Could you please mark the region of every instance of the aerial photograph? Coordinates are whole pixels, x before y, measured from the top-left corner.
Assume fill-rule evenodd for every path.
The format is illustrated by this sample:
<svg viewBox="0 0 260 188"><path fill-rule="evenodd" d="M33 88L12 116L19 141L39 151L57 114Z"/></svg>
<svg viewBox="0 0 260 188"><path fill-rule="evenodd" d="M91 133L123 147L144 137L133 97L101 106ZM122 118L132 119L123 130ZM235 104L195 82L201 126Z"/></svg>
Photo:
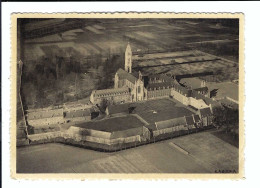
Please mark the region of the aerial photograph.
<svg viewBox="0 0 260 188"><path fill-rule="evenodd" d="M212 174L216 173L233 174L239 173L239 83L239 19L233 18L66 18L62 18L17 18L17 53L16 62L17 66L16 113L16 174L61 173L95 173L128 174L153 173Z"/></svg>

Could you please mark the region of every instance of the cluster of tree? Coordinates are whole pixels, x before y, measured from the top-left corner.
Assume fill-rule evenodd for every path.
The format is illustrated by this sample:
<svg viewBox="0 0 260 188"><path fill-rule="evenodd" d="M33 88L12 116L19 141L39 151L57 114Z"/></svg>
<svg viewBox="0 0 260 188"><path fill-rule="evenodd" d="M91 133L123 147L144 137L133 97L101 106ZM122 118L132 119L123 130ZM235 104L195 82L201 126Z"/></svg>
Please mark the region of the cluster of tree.
<svg viewBox="0 0 260 188"><path fill-rule="evenodd" d="M223 106L222 108L216 109L215 108L214 114L213 123L216 127L223 128L227 131L225 132L230 132L233 128L238 126L239 122L239 113L238 109L228 108L230 107Z"/></svg>
<svg viewBox="0 0 260 188"><path fill-rule="evenodd" d="M22 89L22 96L24 93L23 101L25 105L31 103L31 99L28 95L28 92L34 92L35 100L34 107L42 107L47 106L51 104L59 104L63 102L67 98L64 95L64 85L69 83L65 81L76 81L80 79L80 73L87 73L89 68L96 69L102 72L97 85L97 89L104 89L109 88L113 86L113 80L115 72L123 65L124 59L124 55L113 55L109 57L103 62L102 57L99 53L99 55L94 55L86 59L78 58L74 56L68 57L64 57L56 55L52 55L48 57L42 57L33 62L24 65L22 77L22 85L30 86L30 91L26 91L26 87ZM51 91L53 96L52 99L47 99L45 95L46 91ZM75 79L72 73L76 74ZM71 80L71 75L74 80ZM101 70L100 67L104 67Z"/></svg>

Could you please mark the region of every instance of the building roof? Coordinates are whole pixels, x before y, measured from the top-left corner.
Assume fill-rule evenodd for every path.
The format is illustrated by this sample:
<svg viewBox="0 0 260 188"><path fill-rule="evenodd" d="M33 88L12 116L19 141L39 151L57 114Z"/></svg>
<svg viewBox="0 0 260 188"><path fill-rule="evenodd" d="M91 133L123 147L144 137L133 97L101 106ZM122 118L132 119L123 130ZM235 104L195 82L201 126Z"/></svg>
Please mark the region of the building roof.
<svg viewBox="0 0 260 188"><path fill-rule="evenodd" d="M131 104L125 103L124 104L110 105L107 107L108 113L111 114L123 113L127 113L129 112L128 110L130 106L131 108Z"/></svg>
<svg viewBox="0 0 260 188"><path fill-rule="evenodd" d="M98 90L94 90L91 92L97 96L103 95L107 95L118 94L116 95L121 94L125 94L129 93L129 89L125 87L121 87L123 88L116 88L108 89Z"/></svg>
<svg viewBox="0 0 260 188"><path fill-rule="evenodd" d="M169 76L168 76L165 74L153 74L148 76L150 81L150 79L155 80L153 79L158 80L163 80L165 82L170 82L174 80L174 79Z"/></svg>
<svg viewBox="0 0 260 188"><path fill-rule="evenodd" d="M220 107L221 105L220 103L212 99L213 98L206 97L203 95L198 93L197 91L193 90L192 91L190 96L196 99L201 99L208 105L210 105L211 103L212 107Z"/></svg>
<svg viewBox="0 0 260 188"><path fill-rule="evenodd" d="M134 84L136 80L137 81L138 80L135 76L131 74L120 68L119 68L117 72L115 73L117 73L120 80L122 79L126 79Z"/></svg>
<svg viewBox="0 0 260 188"><path fill-rule="evenodd" d="M46 110L40 111L28 112L27 117L30 120L35 119L50 118L54 117L63 116L63 109L61 108L59 109Z"/></svg>
<svg viewBox="0 0 260 188"><path fill-rule="evenodd" d="M199 109L199 113L201 116L202 117L211 116L212 114L210 108L209 107L207 108Z"/></svg>
<svg viewBox="0 0 260 188"><path fill-rule="evenodd" d="M180 81L180 83L186 86L187 87L191 87L191 89L196 89L201 87L201 82L202 80L198 78L182 78Z"/></svg>
<svg viewBox="0 0 260 188"><path fill-rule="evenodd" d="M100 120L96 121L92 121L76 124L74 126L83 128L90 129L107 132L121 131L134 128L141 127L144 125L139 119L133 116L126 116L122 117L118 117Z"/></svg>
<svg viewBox="0 0 260 188"><path fill-rule="evenodd" d="M66 116L64 117L69 118L78 117L91 116L91 113L95 111L92 109L84 109L82 110L75 110L66 112Z"/></svg>
<svg viewBox="0 0 260 188"><path fill-rule="evenodd" d="M169 86L169 88L173 87L173 84L170 82L162 82L160 83L149 83L146 88L149 90L149 89L152 90L160 88L160 89L164 88L168 88Z"/></svg>

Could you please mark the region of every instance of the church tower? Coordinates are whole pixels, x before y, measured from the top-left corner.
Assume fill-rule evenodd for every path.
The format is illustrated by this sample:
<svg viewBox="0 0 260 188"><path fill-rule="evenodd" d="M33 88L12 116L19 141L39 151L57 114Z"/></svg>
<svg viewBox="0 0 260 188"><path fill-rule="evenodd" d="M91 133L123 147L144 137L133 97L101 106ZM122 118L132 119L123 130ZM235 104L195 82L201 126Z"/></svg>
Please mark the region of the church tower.
<svg viewBox="0 0 260 188"><path fill-rule="evenodd" d="M125 71L129 73L132 73L132 51L129 43L128 43L125 53Z"/></svg>

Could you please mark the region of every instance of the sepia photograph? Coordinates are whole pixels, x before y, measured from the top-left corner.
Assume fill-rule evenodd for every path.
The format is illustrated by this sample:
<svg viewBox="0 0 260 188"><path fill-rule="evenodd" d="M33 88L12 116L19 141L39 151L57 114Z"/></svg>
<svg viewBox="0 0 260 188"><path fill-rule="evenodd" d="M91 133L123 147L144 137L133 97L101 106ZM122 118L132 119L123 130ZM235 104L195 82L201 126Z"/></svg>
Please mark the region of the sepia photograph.
<svg viewBox="0 0 260 188"><path fill-rule="evenodd" d="M168 177L190 177L198 175L202 177L243 177L243 138L244 132L243 118L244 82L243 61L242 57L244 41L243 34L243 14L206 15L184 14L120 14L77 14L59 14L14 14L12 18L12 38L13 52L12 71L14 72L12 97L14 117L12 122L12 172L14 177L31 177L35 175L54 175L79 174L85 174L87 178L96 174L117 177L147 177L152 174Z"/></svg>

